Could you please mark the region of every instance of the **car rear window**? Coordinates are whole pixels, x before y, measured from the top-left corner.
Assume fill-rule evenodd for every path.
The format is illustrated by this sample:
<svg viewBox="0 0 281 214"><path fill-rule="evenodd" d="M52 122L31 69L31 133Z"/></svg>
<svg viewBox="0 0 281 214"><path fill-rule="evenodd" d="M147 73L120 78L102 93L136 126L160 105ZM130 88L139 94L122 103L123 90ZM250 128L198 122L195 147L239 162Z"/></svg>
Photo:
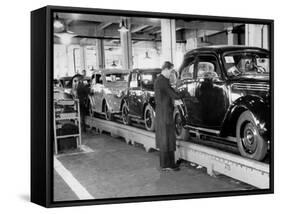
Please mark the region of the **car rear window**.
<svg viewBox="0 0 281 214"><path fill-rule="evenodd" d="M120 73L115 73L113 74L108 74L104 77L106 77L106 82L115 82L128 81L128 74Z"/></svg>

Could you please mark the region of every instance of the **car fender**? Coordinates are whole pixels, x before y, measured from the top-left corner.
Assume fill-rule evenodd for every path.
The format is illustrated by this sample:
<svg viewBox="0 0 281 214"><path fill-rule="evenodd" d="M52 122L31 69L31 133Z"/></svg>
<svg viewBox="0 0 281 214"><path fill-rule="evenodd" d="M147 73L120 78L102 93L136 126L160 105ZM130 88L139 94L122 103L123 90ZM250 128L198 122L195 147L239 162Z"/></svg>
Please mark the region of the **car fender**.
<svg viewBox="0 0 281 214"><path fill-rule="evenodd" d="M120 108L116 109L115 102L116 99L115 99L113 94L105 93L104 94L102 100L102 104L103 104L102 108L104 107L104 103L108 106L109 110L109 111L114 112L120 110L118 109Z"/></svg>
<svg viewBox="0 0 281 214"><path fill-rule="evenodd" d="M149 97L148 102L152 107L155 111L156 104L155 101L155 97Z"/></svg>
<svg viewBox="0 0 281 214"><path fill-rule="evenodd" d="M128 96L128 89L125 89L124 92L124 94L121 101L120 107L120 111L122 111L122 107L124 103L126 103L129 109Z"/></svg>
<svg viewBox="0 0 281 214"><path fill-rule="evenodd" d="M268 139L269 121L269 109L267 105L264 100L260 97L255 95L246 95L248 96L241 97L236 100L230 105L222 123L222 127L220 132L220 136L224 137L227 136L231 136L235 137L236 133L236 124L238 119L242 112L249 110L252 113L256 123L260 135L266 139Z"/></svg>

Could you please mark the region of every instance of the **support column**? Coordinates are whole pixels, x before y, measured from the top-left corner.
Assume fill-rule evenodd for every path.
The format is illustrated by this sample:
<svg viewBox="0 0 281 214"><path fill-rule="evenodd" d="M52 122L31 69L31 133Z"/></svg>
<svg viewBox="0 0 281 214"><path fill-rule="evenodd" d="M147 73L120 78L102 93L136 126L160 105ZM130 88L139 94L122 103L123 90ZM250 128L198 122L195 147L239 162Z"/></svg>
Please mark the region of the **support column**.
<svg viewBox="0 0 281 214"><path fill-rule="evenodd" d="M233 33L233 27L228 27L227 30L227 44L230 45L237 45L238 43L238 35L235 33Z"/></svg>
<svg viewBox="0 0 281 214"><path fill-rule="evenodd" d="M161 19L161 34L162 52L162 60L165 61L169 61L173 63L175 63L176 57L176 33L175 20L171 19Z"/></svg>
<svg viewBox="0 0 281 214"><path fill-rule="evenodd" d="M185 32L184 37L186 41L186 45L185 47L186 51L188 51L194 49L198 47L198 34L197 30L185 30Z"/></svg>
<svg viewBox="0 0 281 214"><path fill-rule="evenodd" d="M102 39L96 39L96 47L97 53L96 51L97 63L98 69L102 69L105 68L105 60L104 47L104 43Z"/></svg>
<svg viewBox="0 0 281 214"><path fill-rule="evenodd" d="M264 48L269 49L269 41L268 43L269 35L268 26L266 25L247 24L246 24L245 27L245 44L249 46L253 46L260 47Z"/></svg>
<svg viewBox="0 0 281 214"><path fill-rule="evenodd" d="M86 70L86 64L85 61L86 63L85 59L86 61L85 56L85 46L80 44L80 59L81 67L81 71L84 70Z"/></svg>
<svg viewBox="0 0 281 214"><path fill-rule="evenodd" d="M68 45L65 45L65 59L66 59L65 63L66 67L65 65L65 71L64 76L69 76L70 67L69 66L69 58L68 49Z"/></svg>
<svg viewBox="0 0 281 214"><path fill-rule="evenodd" d="M121 48L122 58L122 65L123 69L130 69L133 67L132 52L132 45L130 27L130 19L126 18L127 19L123 19L123 24L124 22L125 26L128 30L129 31L120 31Z"/></svg>
<svg viewBox="0 0 281 214"><path fill-rule="evenodd" d="M234 35L232 31L234 30L232 29L234 28L231 27L227 28L227 41L228 43L226 44L230 45L234 45Z"/></svg>

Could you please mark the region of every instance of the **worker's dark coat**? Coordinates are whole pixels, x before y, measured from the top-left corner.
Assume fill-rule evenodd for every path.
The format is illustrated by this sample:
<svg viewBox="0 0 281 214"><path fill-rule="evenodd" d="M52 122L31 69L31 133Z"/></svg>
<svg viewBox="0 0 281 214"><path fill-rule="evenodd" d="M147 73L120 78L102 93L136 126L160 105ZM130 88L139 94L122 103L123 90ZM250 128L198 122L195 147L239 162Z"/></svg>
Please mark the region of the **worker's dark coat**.
<svg viewBox="0 0 281 214"><path fill-rule="evenodd" d="M90 88L86 85L83 83L79 83L77 87L77 96L79 100L80 107L80 111L83 113L87 111L87 102L88 96L90 92Z"/></svg>
<svg viewBox="0 0 281 214"><path fill-rule="evenodd" d="M181 97L170 85L169 79L165 78L163 75L159 75L155 81L154 86L155 93L156 109L156 144L157 148L160 148L160 151L167 152L176 150L176 145L175 126L173 118L174 105L173 102L174 99L180 99Z"/></svg>

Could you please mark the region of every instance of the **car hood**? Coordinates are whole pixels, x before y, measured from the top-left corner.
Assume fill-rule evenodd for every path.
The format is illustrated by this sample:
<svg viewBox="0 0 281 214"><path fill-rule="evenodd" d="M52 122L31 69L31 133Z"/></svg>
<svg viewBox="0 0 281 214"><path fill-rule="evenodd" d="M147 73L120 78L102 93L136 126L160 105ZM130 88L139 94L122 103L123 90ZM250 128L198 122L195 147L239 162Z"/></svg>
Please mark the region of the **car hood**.
<svg viewBox="0 0 281 214"><path fill-rule="evenodd" d="M112 82L114 83L108 82L106 83L105 86L106 87L113 89L115 88L119 90L126 89L128 85L129 84L125 81L121 82Z"/></svg>
<svg viewBox="0 0 281 214"><path fill-rule="evenodd" d="M233 101L235 100L235 96L237 98L241 96L252 95L261 97L266 100L269 95L270 86L269 84L269 80L263 79L257 80L256 78L255 80L246 78L241 79L240 77L240 79L235 81L231 81L230 87L231 86L232 93L231 93L234 100Z"/></svg>
<svg viewBox="0 0 281 214"><path fill-rule="evenodd" d="M231 81L236 82L243 82L258 83L265 83L269 84L269 75L256 76L250 75L249 76L237 77L232 78Z"/></svg>

